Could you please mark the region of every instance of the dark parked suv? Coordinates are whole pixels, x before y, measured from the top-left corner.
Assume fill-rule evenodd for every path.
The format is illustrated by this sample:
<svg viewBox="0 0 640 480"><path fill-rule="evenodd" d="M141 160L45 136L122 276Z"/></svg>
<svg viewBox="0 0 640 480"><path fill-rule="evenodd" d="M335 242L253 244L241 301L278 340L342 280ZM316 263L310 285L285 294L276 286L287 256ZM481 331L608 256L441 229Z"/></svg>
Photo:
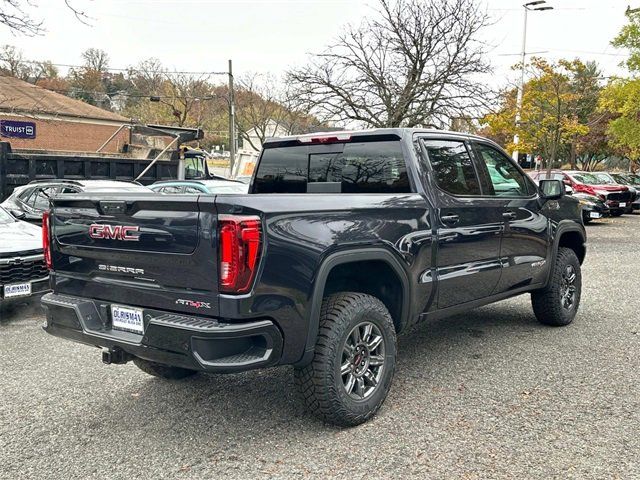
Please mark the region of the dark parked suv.
<svg viewBox="0 0 640 480"><path fill-rule="evenodd" d="M325 133L267 140L247 194L206 195L82 194L56 196L45 219L45 249L50 255L52 293L42 299L47 311L46 332L101 348L104 363L133 363L149 374L170 379L186 377L199 371L226 373L276 365L293 365L297 384L309 409L326 421L341 425L356 425L372 417L388 395L396 365L396 336L416 323L446 317L520 294L531 293L534 314L544 325L563 326L574 321L581 297L581 264L585 257L585 233L578 201L566 196L560 180L542 180L538 188L500 147L486 139L458 133L413 129L382 129L369 131Z"/></svg>

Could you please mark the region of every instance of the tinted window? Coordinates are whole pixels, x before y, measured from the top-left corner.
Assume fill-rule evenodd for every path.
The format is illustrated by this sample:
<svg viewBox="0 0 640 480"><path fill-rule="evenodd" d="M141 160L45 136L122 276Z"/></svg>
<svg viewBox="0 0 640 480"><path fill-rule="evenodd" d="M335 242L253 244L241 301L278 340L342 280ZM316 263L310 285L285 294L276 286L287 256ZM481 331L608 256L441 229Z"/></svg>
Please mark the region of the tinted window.
<svg viewBox="0 0 640 480"><path fill-rule="evenodd" d="M306 193L306 186L308 170L308 147L304 146L291 146L293 147L268 148L263 151L254 183L254 193Z"/></svg>
<svg viewBox="0 0 640 480"><path fill-rule="evenodd" d="M431 165L437 183L439 187L449 193L456 195L480 195L481 193L477 176L470 156L463 142L447 140L423 140L423 144L427 151L429 161Z"/></svg>
<svg viewBox="0 0 640 480"><path fill-rule="evenodd" d="M493 194L497 196L528 196L528 185L524 175L517 169L510 159L497 150L486 145L476 144L477 151L486 165L493 190Z"/></svg>
<svg viewBox="0 0 640 480"><path fill-rule="evenodd" d="M403 155L398 141L382 142L350 143L345 145L343 152L337 153L309 154L309 182L340 182L342 193L403 193L410 192L410 188Z"/></svg>
<svg viewBox="0 0 640 480"><path fill-rule="evenodd" d="M345 193L406 193L411 191L404 159L399 140L338 144L319 148L312 146L299 146L265 149L254 182L254 193L303 193L307 191L307 183L327 182L340 183L340 192Z"/></svg>

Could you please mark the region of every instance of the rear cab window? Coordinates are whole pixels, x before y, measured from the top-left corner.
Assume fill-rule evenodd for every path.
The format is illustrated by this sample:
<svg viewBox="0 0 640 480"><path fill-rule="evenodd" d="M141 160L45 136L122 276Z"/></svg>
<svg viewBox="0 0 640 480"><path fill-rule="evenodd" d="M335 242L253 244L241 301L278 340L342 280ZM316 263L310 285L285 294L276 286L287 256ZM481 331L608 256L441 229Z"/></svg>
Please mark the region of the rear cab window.
<svg viewBox="0 0 640 480"><path fill-rule="evenodd" d="M356 137L346 143L316 144L303 144L290 142L290 144L272 147L266 146L259 161L253 184L253 193L308 193L312 192L357 193L408 193L412 192L400 140L394 135ZM329 186L324 191L322 186Z"/></svg>

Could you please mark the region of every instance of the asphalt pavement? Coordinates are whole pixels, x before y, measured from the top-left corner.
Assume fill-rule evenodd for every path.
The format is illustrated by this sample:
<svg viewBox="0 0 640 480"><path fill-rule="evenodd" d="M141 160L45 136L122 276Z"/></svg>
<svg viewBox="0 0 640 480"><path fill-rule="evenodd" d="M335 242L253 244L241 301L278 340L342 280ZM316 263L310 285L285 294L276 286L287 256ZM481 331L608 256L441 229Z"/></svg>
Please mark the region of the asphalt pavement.
<svg viewBox="0 0 640 480"><path fill-rule="evenodd" d="M223 376L203 375L173 383L150 377L133 366L103 366L99 350L48 336L39 328L44 319L37 303L13 306L0 313L0 479L43 478L49 479L274 478L537 478L640 478L640 301L637 293L640 270L640 215L601 220L588 227L588 255L583 270L583 295L579 315L571 326L559 329L537 324L526 295L445 320L422 324L400 338L398 367L391 392L379 414L369 423L348 430L326 425L307 414L294 387L290 367Z"/></svg>

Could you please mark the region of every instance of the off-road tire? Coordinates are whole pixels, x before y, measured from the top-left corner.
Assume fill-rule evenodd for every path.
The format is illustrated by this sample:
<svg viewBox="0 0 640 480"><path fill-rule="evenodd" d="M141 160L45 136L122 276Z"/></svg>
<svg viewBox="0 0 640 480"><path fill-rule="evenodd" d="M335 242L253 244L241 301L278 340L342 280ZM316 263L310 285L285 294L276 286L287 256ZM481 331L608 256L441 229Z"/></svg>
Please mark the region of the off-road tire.
<svg viewBox="0 0 640 480"><path fill-rule="evenodd" d="M320 419L332 424L345 427L358 425L368 420L379 410L387 395L391 385L396 363L396 335L393 320L384 304L375 297L361 293L341 292L327 297L323 300L320 316L319 330L313 358L309 365L295 369L295 382L304 399L307 408ZM384 358L379 380L368 397L355 400L348 392L340 370L343 363L343 351L347 342L351 342L354 329L364 323L374 325L383 340Z"/></svg>
<svg viewBox="0 0 640 480"><path fill-rule="evenodd" d="M549 282L546 288L531 293L532 304L535 315L538 321L543 324L553 326L564 326L568 325L573 321L579 307L581 292L581 274L580 263L576 254L572 249L568 248L560 247L558 251ZM575 280L572 282L575 287L575 292L572 304L570 308L566 308L563 304L563 296L567 292L563 285L563 274L569 268L575 272Z"/></svg>
<svg viewBox="0 0 640 480"><path fill-rule="evenodd" d="M170 366L153 362L135 357L132 362L141 370L146 373L153 376L171 380L177 380L191 376L197 373L197 371L183 368Z"/></svg>

